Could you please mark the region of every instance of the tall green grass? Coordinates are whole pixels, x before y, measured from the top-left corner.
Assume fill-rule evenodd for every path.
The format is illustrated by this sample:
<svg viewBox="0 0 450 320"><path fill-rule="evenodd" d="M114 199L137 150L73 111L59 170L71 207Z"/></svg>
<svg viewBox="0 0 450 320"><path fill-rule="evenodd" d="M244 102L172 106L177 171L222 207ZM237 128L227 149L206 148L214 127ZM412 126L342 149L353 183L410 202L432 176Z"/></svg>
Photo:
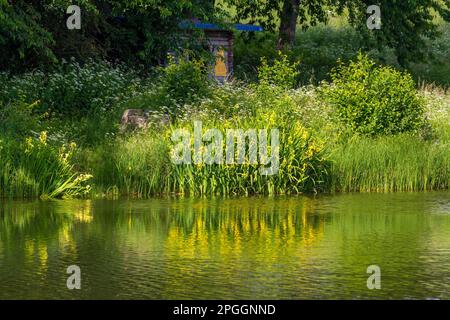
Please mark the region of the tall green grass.
<svg viewBox="0 0 450 320"><path fill-rule="evenodd" d="M279 112L263 107L252 109L253 115L250 111L245 115L236 115L232 117L212 118L210 112L199 111L187 114L170 126L159 131L153 129L118 139L110 145L101 147L88 151L80 161L85 163L85 170L93 172L97 193L107 196L125 195L140 198L154 195L173 194L196 196L215 195L287 194L325 190L327 162L323 155L323 145L290 113L285 100L278 108ZM278 173L272 176L261 175L260 169L262 164L251 164L249 160L249 146L247 145L244 164L174 164L170 158L170 152L174 144L170 139L172 131L182 128L190 131L192 138L194 120L203 120L203 131L214 128L221 131L224 138L223 152L225 158L225 137L227 129L266 129L270 139L270 129L275 128L280 129L280 161ZM254 108L254 100L247 108ZM189 149L194 153L192 144ZM215 104L212 100L206 103ZM281 106L286 109L281 112ZM202 106L207 110L208 106Z"/></svg>
<svg viewBox="0 0 450 320"><path fill-rule="evenodd" d="M346 143L338 145L331 152L330 159L332 163L331 176L331 190L343 192L380 192L403 191L419 191L445 189L449 187L450 171L450 145L446 143L438 143L431 141L425 141L415 136L403 135L382 137L376 139L364 137L354 137Z"/></svg>
<svg viewBox="0 0 450 320"><path fill-rule="evenodd" d="M165 193L166 189L170 166L169 151L169 146L163 137L156 135L154 132L148 131L126 137L121 137L109 144L100 146L93 149L85 150L78 160L86 171L93 173L93 194L109 197L116 197L122 195L138 198L144 198Z"/></svg>
<svg viewBox="0 0 450 320"><path fill-rule="evenodd" d="M269 137L272 129L278 129L280 137L278 171L272 175L261 175L261 168L270 165L252 164L249 157L250 146L247 144L244 164L228 164L198 165L193 164L185 165L178 165L172 164L167 191L183 194L194 195L245 195L262 194L266 195L281 194L296 194L306 192L314 192L324 189L327 173L327 162L323 155L323 145L313 137L311 133L306 130L299 120L289 119L287 114L270 110L257 110L256 116L245 119L236 119L206 123L204 129L211 128L219 129L225 138L226 130L239 128L244 131L248 129L266 129ZM270 148L274 148L273 141L269 141ZM224 146L223 155L227 152Z"/></svg>
<svg viewBox="0 0 450 320"><path fill-rule="evenodd" d="M74 165L70 163L70 158L75 150L75 145L73 144L57 148L48 144L46 132L41 132L39 139L27 138L24 143L12 140L7 137L0 137L0 198L4 197L11 198L32 198L39 197L47 199L52 198L83 196L89 192L90 186L85 183L90 179L90 175L84 174L80 174L74 169Z"/></svg>

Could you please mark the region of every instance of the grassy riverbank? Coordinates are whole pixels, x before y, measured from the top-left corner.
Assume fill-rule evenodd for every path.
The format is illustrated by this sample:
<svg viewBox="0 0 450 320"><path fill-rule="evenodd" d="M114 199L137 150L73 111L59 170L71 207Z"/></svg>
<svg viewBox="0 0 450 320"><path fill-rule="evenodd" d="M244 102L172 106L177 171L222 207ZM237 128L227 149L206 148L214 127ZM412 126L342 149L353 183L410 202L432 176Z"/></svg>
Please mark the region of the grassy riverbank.
<svg viewBox="0 0 450 320"><path fill-rule="evenodd" d="M317 192L376 192L442 190L448 189L450 177L450 93L433 86L417 88L410 76L388 67L376 66L362 55L350 65L338 69L331 75L332 84L297 87L297 65L280 56L274 64L263 62L259 70L257 83L244 83L237 81L224 85L211 84L202 74L201 63L185 63L172 65L153 76L144 78L124 67L92 62L82 66L71 61L52 73L34 72L19 76L2 75L0 149L0 196L20 198L33 197L110 197L127 196L141 198L157 195L181 194L190 196L312 193ZM171 132L182 127L191 131L194 121L202 121L204 130L214 128L224 132L228 129L280 129L280 161L278 174L271 176L260 175L261 164L251 164L247 156L243 165L176 165L170 160ZM124 109L143 108L152 110L154 120L148 129L120 133L119 120ZM172 120L171 125L161 125L158 119L169 113Z"/></svg>

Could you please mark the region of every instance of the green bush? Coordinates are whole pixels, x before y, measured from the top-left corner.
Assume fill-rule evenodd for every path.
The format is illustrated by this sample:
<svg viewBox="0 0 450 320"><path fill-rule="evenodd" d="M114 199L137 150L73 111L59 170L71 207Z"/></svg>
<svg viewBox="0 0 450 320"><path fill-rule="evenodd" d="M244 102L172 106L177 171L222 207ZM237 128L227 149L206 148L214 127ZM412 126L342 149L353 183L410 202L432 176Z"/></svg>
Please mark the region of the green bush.
<svg viewBox="0 0 450 320"><path fill-rule="evenodd" d="M128 99L123 100L118 106L120 110L131 109L144 109L171 115L175 118L178 117L187 106L198 104L204 99L211 95L213 83L207 73L204 60L192 58L189 60L184 56L177 59L170 57L168 66L158 68L155 76L151 82L145 84L140 91Z"/></svg>
<svg viewBox="0 0 450 320"><path fill-rule="evenodd" d="M41 118L34 113L34 109L38 103L37 100L34 104L29 104L22 102L16 102L3 106L0 101L0 132L5 136L11 137L16 139L20 139L31 134L31 133L39 131L41 126Z"/></svg>
<svg viewBox="0 0 450 320"><path fill-rule="evenodd" d="M91 61L83 65L73 62L63 65L59 71L49 75L46 89L42 96L42 100L45 110L50 110L59 114L78 117L88 115L89 113L111 111L117 102L127 97L137 85L138 79L134 73L119 66L115 67L105 62L95 62Z"/></svg>
<svg viewBox="0 0 450 320"><path fill-rule="evenodd" d="M296 79L298 75L297 69L299 62L290 63L287 56L279 52L278 57L274 60L272 65L269 65L266 58L263 57L261 61L261 65L258 69L258 77L260 84L267 85L276 86L282 88L286 90L291 89L296 85Z"/></svg>
<svg viewBox="0 0 450 320"><path fill-rule="evenodd" d="M180 57L176 62L174 58L170 59L169 65L162 69L163 75L161 81L161 90L160 94L167 99L166 105L171 113L177 113L177 107L182 106L185 104L198 102L210 93L210 84L211 84L205 69L205 62L201 60L188 60L184 57Z"/></svg>
<svg viewBox="0 0 450 320"><path fill-rule="evenodd" d="M366 56L360 53L357 59L346 66L342 65L335 69L332 74L333 85L325 86L322 92L326 101L332 104L336 111L340 120L348 126L353 132L368 135L395 134L405 132L415 132L424 125L424 100L419 96L412 78L409 74L400 72L390 67L383 67L375 66L375 62L371 60Z"/></svg>
<svg viewBox="0 0 450 320"><path fill-rule="evenodd" d="M23 137L42 130L48 130L52 132L52 137L58 136L60 142L75 141L80 145L95 145L109 138L118 131L118 125L122 110L122 104L126 101L139 94L147 86L146 81L139 78L134 70L128 69L121 65L115 66L106 62L87 61L84 65L72 61L61 64L56 70L44 73L38 70L14 76L6 73L0 73L0 80L3 84L0 88L0 119L5 120L0 126L3 131L9 132L13 131L15 136Z"/></svg>

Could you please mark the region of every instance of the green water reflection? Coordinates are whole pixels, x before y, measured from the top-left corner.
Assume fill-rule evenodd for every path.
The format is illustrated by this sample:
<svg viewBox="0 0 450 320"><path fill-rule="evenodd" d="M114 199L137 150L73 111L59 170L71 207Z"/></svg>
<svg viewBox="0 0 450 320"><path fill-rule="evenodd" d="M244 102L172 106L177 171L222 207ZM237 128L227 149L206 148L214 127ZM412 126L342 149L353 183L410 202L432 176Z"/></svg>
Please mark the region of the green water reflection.
<svg viewBox="0 0 450 320"><path fill-rule="evenodd" d="M431 298L450 299L450 196L448 192L432 193L362 194L332 196L231 199L155 199L142 201L100 201L2 202L0 206L0 299L43 299L47 298L68 299L268 299L340 298L349 299L385 298L416 299ZM66 286L66 267L73 264L81 266L83 289L70 291ZM366 267L373 264L380 265L382 290L368 290L366 286Z"/></svg>

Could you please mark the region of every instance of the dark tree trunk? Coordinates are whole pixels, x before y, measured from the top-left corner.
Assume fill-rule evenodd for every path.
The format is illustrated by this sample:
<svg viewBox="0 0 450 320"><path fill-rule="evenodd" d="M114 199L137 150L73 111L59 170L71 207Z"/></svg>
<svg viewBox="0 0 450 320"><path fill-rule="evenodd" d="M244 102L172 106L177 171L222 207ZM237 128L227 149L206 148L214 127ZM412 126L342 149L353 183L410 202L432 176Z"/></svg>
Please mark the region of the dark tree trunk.
<svg viewBox="0 0 450 320"><path fill-rule="evenodd" d="M282 11L280 17L280 23L278 45L278 49L285 49L286 47L290 47L294 44L297 20L299 13L299 8L300 0L284 0Z"/></svg>

